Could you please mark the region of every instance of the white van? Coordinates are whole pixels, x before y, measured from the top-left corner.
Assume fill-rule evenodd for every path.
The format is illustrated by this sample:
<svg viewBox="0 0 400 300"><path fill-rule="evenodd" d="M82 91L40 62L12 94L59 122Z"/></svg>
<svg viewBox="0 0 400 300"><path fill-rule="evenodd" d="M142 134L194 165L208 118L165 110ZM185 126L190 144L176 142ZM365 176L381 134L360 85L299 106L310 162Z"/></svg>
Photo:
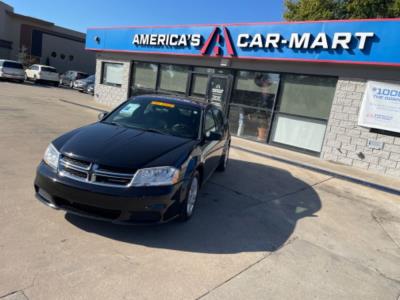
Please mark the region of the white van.
<svg viewBox="0 0 400 300"><path fill-rule="evenodd" d="M5 60L1 59L0 62L0 79L8 79L17 81L21 83L24 82L25 74L24 69L22 64L18 62L10 60Z"/></svg>
<svg viewBox="0 0 400 300"><path fill-rule="evenodd" d="M33 65L29 68L25 70L26 78L26 80L32 81L36 83L37 82L47 82L57 86L59 85L59 75L54 67L43 65L36 64L34 65Z"/></svg>

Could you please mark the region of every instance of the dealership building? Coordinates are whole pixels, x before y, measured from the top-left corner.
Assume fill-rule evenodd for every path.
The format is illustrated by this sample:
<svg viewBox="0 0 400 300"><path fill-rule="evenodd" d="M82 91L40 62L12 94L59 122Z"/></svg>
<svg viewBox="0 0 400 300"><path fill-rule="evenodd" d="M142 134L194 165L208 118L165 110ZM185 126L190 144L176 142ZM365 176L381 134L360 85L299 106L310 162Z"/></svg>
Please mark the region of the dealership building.
<svg viewBox="0 0 400 300"><path fill-rule="evenodd" d="M28 65L38 63L54 66L60 73L70 70L77 70L90 73L94 72L95 64L95 57L92 52L85 51L85 34L80 32L61 27L51 22L19 14L15 12L13 7L6 4L0 0L0 59L18 60Z"/></svg>
<svg viewBox="0 0 400 300"><path fill-rule="evenodd" d="M164 94L181 95L212 102L222 107L228 117L232 135L317 156L323 159L395 177L400 177L400 58L399 45L400 19L360 20L233 24L139 27L88 28L86 49L96 52L96 75L95 100L113 107L131 96L145 94Z"/></svg>

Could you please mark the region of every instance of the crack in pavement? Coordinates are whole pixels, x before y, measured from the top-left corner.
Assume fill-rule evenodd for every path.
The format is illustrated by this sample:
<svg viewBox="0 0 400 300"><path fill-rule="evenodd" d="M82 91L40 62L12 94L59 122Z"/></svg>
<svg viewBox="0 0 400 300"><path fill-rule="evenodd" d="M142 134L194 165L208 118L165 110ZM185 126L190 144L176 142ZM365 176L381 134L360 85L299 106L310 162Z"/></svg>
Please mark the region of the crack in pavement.
<svg viewBox="0 0 400 300"><path fill-rule="evenodd" d="M203 294L196 298L194 299L198 300L203 298L215 290L219 288L229 282L235 278L261 262L273 255L276 251L272 251L270 252L266 252L264 256L258 260L251 264L246 267L237 273L233 275L221 283L217 285ZM298 239L298 237L294 236L279 248L277 250L281 249L289 245Z"/></svg>
<svg viewBox="0 0 400 300"><path fill-rule="evenodd" d="M22 297L18 297L17 300L25 300L23 299L27 300L29 299L25 294L23 291L24 290L18 290L11 292L2 296L0 296L0 299L4 299L17 294L21 294L20 295L18 295Z"/></svg>
<svg viewBox="0 0 400 300"><path fill-rule="evenodd" d="M400 246L387 231L384 227L380 221L379 217L375 215L375 210L371 212L372 219L376 222L385 233L388 237L396 246L396 247L400 249Z"/></svg>

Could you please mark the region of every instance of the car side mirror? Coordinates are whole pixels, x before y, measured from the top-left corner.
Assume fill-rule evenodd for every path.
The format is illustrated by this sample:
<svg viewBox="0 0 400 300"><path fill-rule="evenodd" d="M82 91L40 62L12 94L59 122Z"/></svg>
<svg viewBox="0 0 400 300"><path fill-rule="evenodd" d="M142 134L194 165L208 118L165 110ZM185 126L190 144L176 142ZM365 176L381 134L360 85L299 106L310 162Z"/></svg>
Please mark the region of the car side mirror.
<svg viewBox="0 0 400 300"><path fill-rule="evenodd" d="M211 141L217 141L222 139L222 134L217 132L210 132L206 134L206 140Z"/></svg>
<svg viewBox="0 0 400 300"><path fill-rule="evenodd" d="M99 112L98 119L99 121L103 120L108 114L108 112L101 112L100 114Z"/></svg>

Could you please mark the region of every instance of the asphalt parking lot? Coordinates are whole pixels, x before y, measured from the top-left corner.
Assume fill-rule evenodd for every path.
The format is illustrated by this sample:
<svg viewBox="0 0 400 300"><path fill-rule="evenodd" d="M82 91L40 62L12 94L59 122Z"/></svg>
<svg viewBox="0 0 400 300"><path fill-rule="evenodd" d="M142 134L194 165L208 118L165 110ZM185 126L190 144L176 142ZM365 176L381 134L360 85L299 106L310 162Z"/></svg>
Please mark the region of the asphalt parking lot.
<svg viewBox="0 0 400 300"><path fill-rule="evenodd" d="M66 102L70 101L86 105L92 101L90 96L66 89L0 82L0 299L262 299L400 299L400 198L394 195L237 150L232 150L230 164L226 173L216 173L201 191L196 214L188 223L173 222L162 226L120 226L81 218L50 209L35 199L33 189L35 170L49 142L63 132L97 120L98 110Z"/></svg>

